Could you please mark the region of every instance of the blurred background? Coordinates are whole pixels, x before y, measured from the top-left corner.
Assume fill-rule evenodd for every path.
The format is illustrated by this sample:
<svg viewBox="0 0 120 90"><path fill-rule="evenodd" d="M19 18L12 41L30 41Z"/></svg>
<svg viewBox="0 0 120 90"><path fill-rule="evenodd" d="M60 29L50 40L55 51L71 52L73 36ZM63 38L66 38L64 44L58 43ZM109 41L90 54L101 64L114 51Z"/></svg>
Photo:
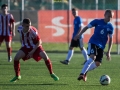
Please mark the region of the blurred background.
<svg viewBox="0 0 120 90"><path fill-rule="evenodd" d="M120 14L119 16L120 10L120 0L0 0L0 5L4 4L4 3L8 4L9 12L12 13L15 19L16 30L22 19L25 18L30 18L32 22L32 25L36 27L38 30L43 43L66 43L69 45L72 36L73 28L73 19L74 19L71 13L71 8L77 8L79 11L79 15L83 20L84 25L86 25L92 20L96 18L104 18L104 11L107 9L112 9L114 12L114 17L111 22L114 26L115 30L114 35L114 43L116 46L116 53L119 54L120 54L120 50L119 46L120 42L120 34L119 36L120 30ZM84 35L84 42L87 44L88 41L93 32L93 29L89 29ZM15 36L17 37L13 38L13 41L19 41L19 39L18 35ZM18 34L17 32L15 33Z"/></svg>

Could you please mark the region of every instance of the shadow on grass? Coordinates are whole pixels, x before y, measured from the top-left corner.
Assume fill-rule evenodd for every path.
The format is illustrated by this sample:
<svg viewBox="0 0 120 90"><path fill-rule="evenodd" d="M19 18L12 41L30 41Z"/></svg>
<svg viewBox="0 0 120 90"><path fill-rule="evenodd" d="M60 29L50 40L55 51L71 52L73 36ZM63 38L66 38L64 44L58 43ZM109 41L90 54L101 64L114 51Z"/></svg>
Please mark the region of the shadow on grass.
<svg viewBox="0 0 120 90"><path fill-rule="evenodd" d="M36 86L40 86L38 85L45 86L49 86L53 85L57 86L61 85L65 86L69 86L69 84L57 84L53 83L41 84L22 84L13 83L9 84L0 84L0 86L32 86L30 85ZM93 86L92 87L96 86L94 87L98 86L102 86L100 87L104 86L99 84L90 85L92 84L87 85L89 84L85 85L87 84L83 85L84 84L80 85L76 85L79 86L83 86L84 88L84 86L89 87Z"/></svg>
<svg viewBox="0 0 120 90"><path fill-rule="evenodd" d="M76 85L79 86L102 86L104 85L97 84L91 85L92 84L87 85L89 84L85 85L87 84L83 85L84 84L80 85Z"/></svg>
<svg viewBox="0 0 120 90"><path fill-rule="evenodd" d="M52 83L44 84L22 84L12 83L10 84L0 84L0 86L16 86L14 85L18 86L22 86L35 85L47 85L45 86L49 85L47 86L52 85L69 85L67 84L56 84Z"/></svg>

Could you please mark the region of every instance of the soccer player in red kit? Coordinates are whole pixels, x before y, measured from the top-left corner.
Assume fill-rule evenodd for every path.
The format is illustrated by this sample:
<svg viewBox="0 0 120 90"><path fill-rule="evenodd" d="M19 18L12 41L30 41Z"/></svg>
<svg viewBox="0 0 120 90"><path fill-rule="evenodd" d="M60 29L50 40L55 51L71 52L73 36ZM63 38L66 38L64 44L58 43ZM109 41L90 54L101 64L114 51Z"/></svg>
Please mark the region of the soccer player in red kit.
<svg viewBox="0 0 120 90"><path fill-rule="evenodd" d="M7 4L3 4L1 7L2 14L1 12L0 17L0 47L3 41L4 40L5 40L8 54L8 62L11 62L12 60L11 54L12 52L11 44L12 40L12 36L15 36L15 27L14 18L12 14L8 13L8 5Z"/></svg>
<svg viewBox="0 0 120 90"><path fill-rule="evenodd" d="M59 79L53 72L52 68L52 64L49 58L46 53L42 47L42 42L39 36L36 28L32 26L31 27L31 23L30 19L27 18L23 20L22 24L23 25L18 27L18 31L20 35L20 40L22 45L20 49L15 56L14 61L14 66L15 74L16 74L14 78L11 80L9 81L11 82L15 82L13 81L19 80L21 79L20 72L20 59L23 59L24 61L29 59L32 58L38 62L39 61L43 58L48 69L51 76L55 81L59 80Z"/></svg>

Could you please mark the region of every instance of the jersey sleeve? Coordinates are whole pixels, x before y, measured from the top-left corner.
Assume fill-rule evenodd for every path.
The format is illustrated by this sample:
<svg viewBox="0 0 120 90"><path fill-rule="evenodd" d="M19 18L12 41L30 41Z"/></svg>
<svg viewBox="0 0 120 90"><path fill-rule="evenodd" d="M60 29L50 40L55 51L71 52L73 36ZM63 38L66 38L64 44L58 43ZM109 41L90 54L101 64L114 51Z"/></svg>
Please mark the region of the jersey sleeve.
<svg viewBox="0 0 120 90"><path fill-rule="evenodd" d="M22 31L22 26L18 26L17 30L20 34L21 29Z"/></svg>
<svg viewBox="0 0 120 90"><path fill-rule="evenodd" d="M93 27L97 25L97 19L95 19L92 21L87 25L89 29L90 28Z"/></svg>
<svg viewBox="0 0 120 90"><path fill-rule="evenodd" d="M31 27L33 31L33 39L34 43L36 43L40 40L40 36L37 29L35 27Z"/></svg>
<svg viewBox="0 0 120 90"><path fill-rule="evenodd" d="M12 14L10 14L10 21L11 23L15 22L14 18Z"/></svg>
<svg viewBox="0 0 120 90"><path fill-rule="evenodd" d="M112 24L110 24L109 32L108 32L110 37L112 37L114 33L114 28Z"/></svg>
<svg viewBox="0 0 120 90"><path fill-rule="evenodd" d="M79 17L78 20L79 27L83 26L83 23L82 18Z"/></svg>

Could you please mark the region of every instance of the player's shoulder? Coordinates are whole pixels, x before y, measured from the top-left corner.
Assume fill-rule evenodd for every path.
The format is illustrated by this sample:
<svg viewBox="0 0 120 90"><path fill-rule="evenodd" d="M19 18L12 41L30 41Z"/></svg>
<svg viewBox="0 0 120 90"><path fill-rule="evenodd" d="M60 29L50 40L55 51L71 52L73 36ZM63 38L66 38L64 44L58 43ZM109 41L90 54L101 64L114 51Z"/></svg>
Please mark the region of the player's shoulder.
<svg viewBox="0 0 120 90"><path fill-rule="evenodd" d="M19 25L17 29L19 31L23 29L22 25Z"/></svg>
<svg viewBox="0 0 120 90"><path fill-rule="evenodd" d="M75 17L78 19L83 19L79 16Z"/></svg>
<svg viewBox="0 0 120 90"><path fill-rule="evenodd" d="M92 20L98 22L103 21L103 19L94 18L96 19Z"/></svg>
<svg viewBox="0 0 120 90"><path fill-rule="evenodd" d="M78 15L75 19L75 21L82 22L83 21L81 17L79 16Z"/></svg>
<svg viewBox="0 0 120 90"><path fill-rule="evenodd" d="M114 29L114 25L113 27L112 23L108 22L108 26L112 29Z"/></svg>
<svg viewBox="0 0 120 90"><path fill-rule="evenodd" d="M10 13L7 13L7 16L14 16Z"/></svg>
<svg viewBox="0 0 120 90"><path fill-rule="evenodd" d="M37 31L37 29L33 26L30 27L30 28L35 31Z"/></svg>
<svg viewBox="0 0 120 90"><path fill-rule="evenodd" d="M94 19L90 22L92 23L99 24L103 23L104 20L102 19L96 19L98 18Z"/></svg>

